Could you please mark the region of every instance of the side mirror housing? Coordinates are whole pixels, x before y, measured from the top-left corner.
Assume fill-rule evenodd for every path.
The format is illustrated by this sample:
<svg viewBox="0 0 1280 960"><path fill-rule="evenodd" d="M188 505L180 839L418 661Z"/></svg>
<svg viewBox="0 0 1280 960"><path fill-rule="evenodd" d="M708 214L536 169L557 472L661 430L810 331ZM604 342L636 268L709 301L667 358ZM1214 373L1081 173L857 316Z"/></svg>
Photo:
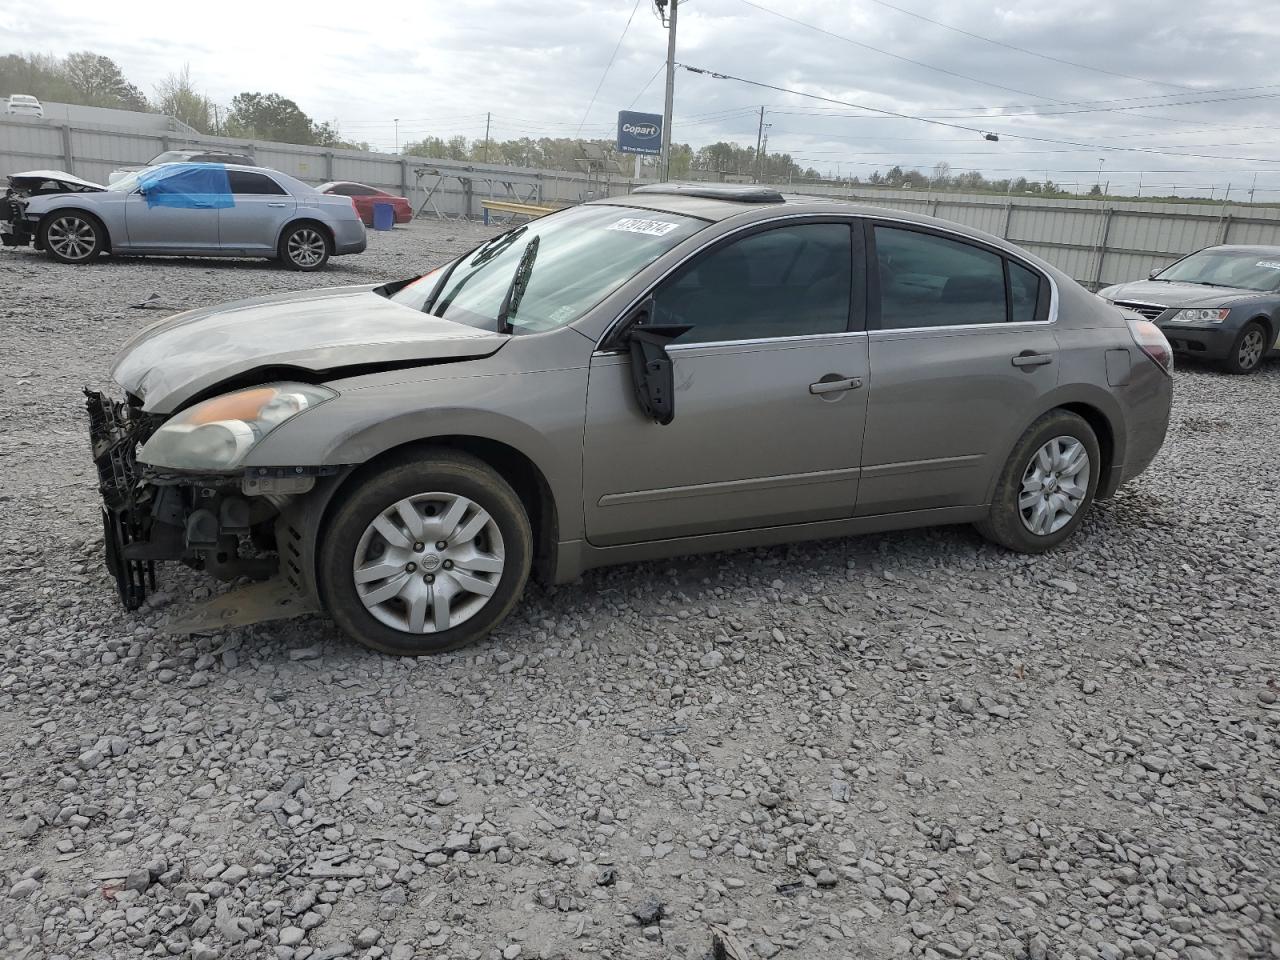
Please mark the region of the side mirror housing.
<svg viewBox="0 0 1280 960"><path fill-rule="evenodd" d="M633 384L637 401L645 416L662 425L670 424L674 418L674 364L666 349L669 342L692 328L687 325L668 324L664 325L644 324L638 320L627 330L626 339L630 355ZM652 301L648 301L638 313L637 318L652 316Z"/></svg>

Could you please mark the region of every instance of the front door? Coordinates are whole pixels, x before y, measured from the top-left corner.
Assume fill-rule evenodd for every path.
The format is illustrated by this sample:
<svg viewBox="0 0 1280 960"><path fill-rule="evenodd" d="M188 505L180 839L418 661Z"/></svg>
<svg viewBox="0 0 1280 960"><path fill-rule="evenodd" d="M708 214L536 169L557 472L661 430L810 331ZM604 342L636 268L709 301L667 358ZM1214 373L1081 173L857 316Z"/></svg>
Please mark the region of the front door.
<svg viewBox="0 0 1280 960"><path fill-rule="evenodd" d="M871 384L858 514L864 516L930 508L974 506L985 503L992 483L1019 436L1041 408L1040 398L1058 383L1058 345L1050 321L1050 281L1036 270L992 249L923 228L875 225L869 258L872 268L869 327Z"/></svg>
<svg viewBox="0 0 1280 960"><path fill-rule="evenodd" d="M227 194L210 194L209 176L203 167L160 168L140 182L141 186L127 197L125 203L126 228L129 250L180 253L217 250L219 240L219 206L229 201Z"/></svg>
<svg viewBox="0 0 1280 960"><path fill-rule="evenodd" d="M861 226L848 221L799 223L756 230L745 237L719 243L655 290L650 322L691 326L667 348L675 366L674 420L662 426L643 416L635 399L627 355L597 351L590 368L584 459L584 507L588 540L595 545L611 545L846 517L855 509L866 404L867 347L861 319L864 294Z"/></svg>

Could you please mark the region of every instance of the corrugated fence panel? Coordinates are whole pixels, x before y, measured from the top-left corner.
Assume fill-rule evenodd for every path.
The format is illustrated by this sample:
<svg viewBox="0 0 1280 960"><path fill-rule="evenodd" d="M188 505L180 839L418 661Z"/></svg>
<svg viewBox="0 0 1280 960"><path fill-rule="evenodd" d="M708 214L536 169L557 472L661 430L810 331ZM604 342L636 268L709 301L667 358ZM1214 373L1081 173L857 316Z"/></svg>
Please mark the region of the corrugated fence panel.
<svg viewBox="0 0 1280 960"><path fill-rule="evenodd" d="M104 184L114 168L140 165L163 151L192 146L213 147L253 156L257 162L314 184L330 180L354 180L407 196L416 209L453 216L480 217L482 199L512 197L556 204L569 204L627 192L636 185L624 178L602 183L577 172L504 167L496 165L206 136L193 137L132 127L0 117L0 175L35 169L60 169ZM1280 208L1142 201L1108 202L907 191L863 186L775 184L782 191L843 198L892 209L932 215L1009 238L1089 286L1139 278L1189 252L1221 242L1280 245Z"/></svg>

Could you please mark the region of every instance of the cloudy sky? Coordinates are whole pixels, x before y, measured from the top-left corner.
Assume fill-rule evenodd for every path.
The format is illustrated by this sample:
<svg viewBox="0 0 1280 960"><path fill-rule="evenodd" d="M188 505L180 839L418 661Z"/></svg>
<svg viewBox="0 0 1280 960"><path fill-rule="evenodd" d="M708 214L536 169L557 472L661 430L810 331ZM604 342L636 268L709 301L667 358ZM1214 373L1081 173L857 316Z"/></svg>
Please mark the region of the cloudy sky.
<svg viewBox="0 0 1280 960"><path fill-rule="evenodd" d="M681 5L678 59L683 63L825 98L938 121L934 125L690 73L677 74L674 139L697 146L724 138L754 145L760 105L766 106L770 152L789 152L804 165L863 176L896 163L929 171L939 161L999 178L1013 174L1088 187L1098 176L1117 187L1163 193L1247 193L1255 179L1259 200L1280 200L1278 21L1268 3L1251 0L1076 0L687 0ZM286 4L225 0L215 6L135 3L127 8L82 0L6 0L0 10L0 52L35 51L63 54L85 48L110 55L147 93L161 77L189 62L193 77L220 103L245 90L282 92L317 120L337 121L344 136L392 149L398 116L400 143L427 135L482 137L488 111L494 136L611 136L619 108L661 112L666 35L649 0L562 0L557 4L495 0ZM1000 143L985 141L983 131L999 133Z"/></svg>

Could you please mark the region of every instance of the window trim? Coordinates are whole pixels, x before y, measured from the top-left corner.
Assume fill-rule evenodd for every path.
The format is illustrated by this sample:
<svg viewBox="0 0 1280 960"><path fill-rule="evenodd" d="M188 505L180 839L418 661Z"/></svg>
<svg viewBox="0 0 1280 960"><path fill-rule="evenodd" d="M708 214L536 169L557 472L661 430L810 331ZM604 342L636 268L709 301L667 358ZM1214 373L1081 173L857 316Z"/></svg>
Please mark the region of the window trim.
<svg viewBox="0 0 1280 960"><path fill-rule="evenodd" d="M230 191L233 196L251 197L256 196L289 196L288 192L283 186L268 175L257 171L233 170L228 172L228 184ZM275 187L275 192L261 192L241 193L236 190L232 184L232 177L253 177L260 178Z"/></svg>
<svg viewBox="0 0 1280 960"><path fill-rule="evenodd" d="M868 333L895 334L914 332L944 333L950 331L1002 330L1051 325L1057 322L1059 298L1057 284L1050 275L1022 258L980 239L942 227L885 217L865 217L867 292L868 301L866 309ZM882 326L879 269L875 239L876 226L918 233L964 244L999 257L1005 284L1005 320L1001 322L889 328ZM1035 321L1016 321L1012 320L1012 294L1008 266L1012 261L1040 278L1041 285L1038 291ZM1040 319L1046 282L1049 296L1047 314L1044 319Z"/></svg>
<svg viewBox="0 0 1280 960"><path fill-rule="evenodd" d="M865 246L865 240L855 236L861 218L854 215L809 212L753 221L712 239L683 257L652 283L613 320L596 345L595 354L611 354L623 351L625 347L619 340L634 322L637 308L655 295L660 288L694 266L697 261L721 248L757 234L793 226L833 223L848 226L851 253L849 266L851 279L848 316L845 330L767 338L750 338L680 344L672 341L668 349L798 341L820 337L843 337L851 334L866 335L866 302L856 305L853 295L853 275L858 266L859 246ZM866 270L866 250L862 249L862 270Z"/></svg>

